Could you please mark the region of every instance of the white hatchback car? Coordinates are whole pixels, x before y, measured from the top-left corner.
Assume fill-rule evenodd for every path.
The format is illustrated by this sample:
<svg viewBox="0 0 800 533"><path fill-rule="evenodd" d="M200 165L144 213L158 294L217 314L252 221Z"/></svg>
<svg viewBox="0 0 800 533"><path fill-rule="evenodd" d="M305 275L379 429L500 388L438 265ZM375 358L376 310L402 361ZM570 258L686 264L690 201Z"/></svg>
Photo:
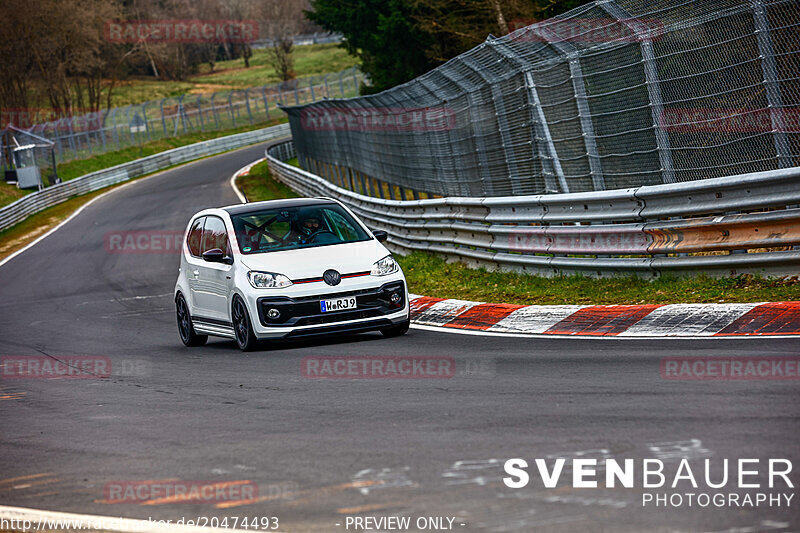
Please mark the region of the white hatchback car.
<svg viewBox="0 0 800 533"><path fill-rule="evenodd" d="M403 335L408 329L410 320L407 285L402 270L382 243L388 235L382 231L370 231L347 207L335 200L323 198L300 198L244 204L201 211L191 218L185 234L179 274L174 293L180 337L186 346L202 346L210 335L233 338L242 350L254 350L258 340L379 330L386 336Z"/></svg>

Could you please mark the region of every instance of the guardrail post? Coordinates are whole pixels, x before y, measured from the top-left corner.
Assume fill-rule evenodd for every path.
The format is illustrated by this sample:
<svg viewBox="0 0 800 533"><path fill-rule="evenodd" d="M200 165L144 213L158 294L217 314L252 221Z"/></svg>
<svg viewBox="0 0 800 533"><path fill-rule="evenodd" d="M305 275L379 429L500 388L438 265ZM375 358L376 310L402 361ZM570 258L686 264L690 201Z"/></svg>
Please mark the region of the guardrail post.
<svg viewBox="0 0 800 533"><path fill-rule="evenodd" d="M643 64L644 75L650 102L651 113L662 175L663 183L675 183L676 179L669 136L664 127L664 111L663 100L653 45L649 30L642 29L643 24L635 19L627 10L616 4L614 0L598 0L597 5L603 9L635 34L639 43Z"/></svg>
<svg viewBox="0 0 800 533"><path fill-rule="evenodd" d="M378 197L382 199L385 199L385 195L384 190L383 183L380 179L374 178L376 182L378 193Z"/></svg>
<svg viewBox="0 0 800 533"><path fill-rule="evenodd" d="M212 110L212 114L214 118L215 125L215 129L219 130L219 119L217 109L214 101L218 93L214 92L210 100Z"/></svg>
<svg viewBox="0 0 800 533"><path fill-rule="evenodd" d="M792 166L791 150L788 142L780 84L778 80L777 68L770 30L770 25L763 0L753 0L754 25L761 62L765 91L771 119L773 137L778 164L778 168L787 168Z"/></svg>

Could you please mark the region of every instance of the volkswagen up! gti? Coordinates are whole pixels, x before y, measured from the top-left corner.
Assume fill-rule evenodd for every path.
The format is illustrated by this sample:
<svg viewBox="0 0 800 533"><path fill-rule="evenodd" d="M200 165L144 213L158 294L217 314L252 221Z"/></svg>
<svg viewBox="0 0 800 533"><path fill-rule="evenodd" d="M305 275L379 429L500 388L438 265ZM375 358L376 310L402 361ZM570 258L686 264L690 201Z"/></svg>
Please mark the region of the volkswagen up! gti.
<svg viewBox="0 0 800 533"><path fill-rule="evenodd" d="M252 203L200 211L191 218L185 233L179 274L174 292L180 338L186 346L204 345L210 335L235 339L241 350L253 350L259 340L359 332L377 330L390 337L404 334L409 328L409 310L407 284L403 272L382 243L388 237L384 231L371 231L346 207L338 201L322 198L301 198Z"/></svg>

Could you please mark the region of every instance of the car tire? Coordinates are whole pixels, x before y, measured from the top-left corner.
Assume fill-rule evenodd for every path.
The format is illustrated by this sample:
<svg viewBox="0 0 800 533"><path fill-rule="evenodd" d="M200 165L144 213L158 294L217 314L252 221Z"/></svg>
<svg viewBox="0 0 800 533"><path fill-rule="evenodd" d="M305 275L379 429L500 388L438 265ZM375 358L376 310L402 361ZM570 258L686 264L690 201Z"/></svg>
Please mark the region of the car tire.
<svg viewBox="0 0 800 533"><path fill-rule="evenodd" d="M246 306L243 301L239 296L235 296L232 303L232 319L236 343L241 350L247 352L255 349L258 341L253 331L248 312Z"/></svg>
<svg viewBox="0 0 800 533"><path fill-rule="evenodd" d="M388 338L400 336L404 335L408 331L410 324L410 320L407 320L401 323L390 327L384 328L380 330L383 335Z"/></svg>
<svg viewBox="0 0 800 533"><path fill-rule="evenodd" d="M194 329L188 307L182 294L178 294L176 301L176 311L179 334L184 345L190 347L202 346L208 341L208 335L198 335Z"/></svg>

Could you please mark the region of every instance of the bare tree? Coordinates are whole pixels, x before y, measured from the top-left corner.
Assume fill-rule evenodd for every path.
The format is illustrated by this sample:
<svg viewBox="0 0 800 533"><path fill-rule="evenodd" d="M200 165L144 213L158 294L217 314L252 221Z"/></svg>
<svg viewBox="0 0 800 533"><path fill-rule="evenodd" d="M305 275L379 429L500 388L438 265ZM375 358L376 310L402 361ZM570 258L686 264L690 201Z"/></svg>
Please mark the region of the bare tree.
<svg viewBox="0 0 800 533"><path fill-rule="evenodd" d="M308 0L268 0L261 5L260 13L262 33L272 41L272 45L270 49L270 62L281 80L287 81L295 78L293 55L293 37L299 33L307 24L305 20L304 11L310 7Z"/></svg>

